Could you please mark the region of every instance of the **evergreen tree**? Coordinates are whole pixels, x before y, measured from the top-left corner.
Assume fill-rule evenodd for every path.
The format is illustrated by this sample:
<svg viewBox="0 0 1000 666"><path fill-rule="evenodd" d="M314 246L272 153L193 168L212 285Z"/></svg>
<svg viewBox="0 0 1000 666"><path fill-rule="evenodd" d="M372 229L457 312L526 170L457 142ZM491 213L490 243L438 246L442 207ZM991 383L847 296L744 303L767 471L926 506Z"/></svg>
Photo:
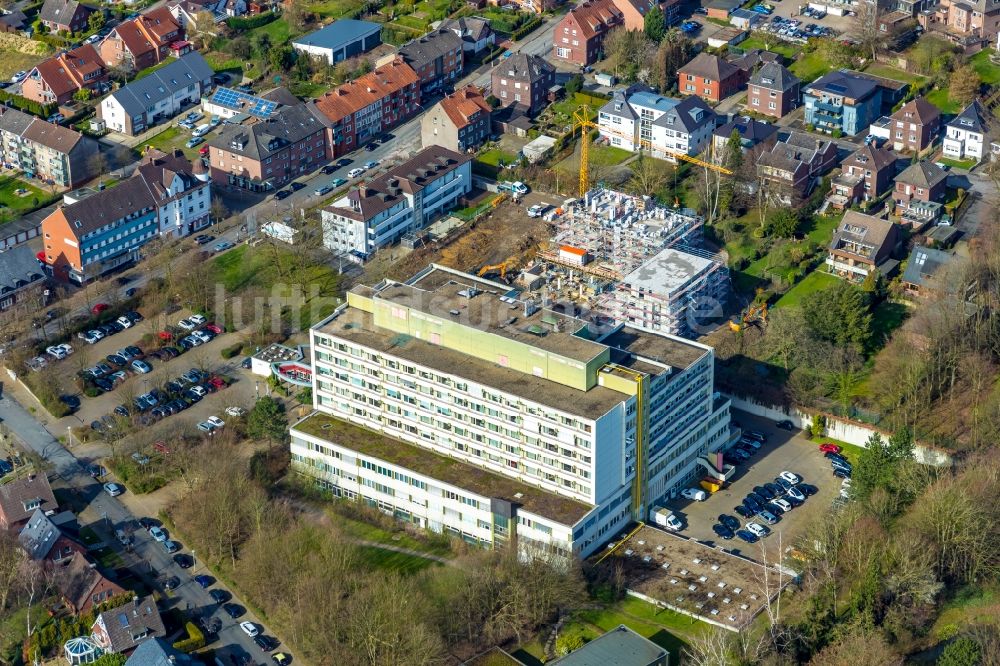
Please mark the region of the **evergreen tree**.
<svg viewBox="0 0 1000 666"><path fill-rule="evenodd" d="M658 45L666 33L666 23L665 16L659 5L654 4L647 13L644 19L644 31L647 38Z"/></svg>

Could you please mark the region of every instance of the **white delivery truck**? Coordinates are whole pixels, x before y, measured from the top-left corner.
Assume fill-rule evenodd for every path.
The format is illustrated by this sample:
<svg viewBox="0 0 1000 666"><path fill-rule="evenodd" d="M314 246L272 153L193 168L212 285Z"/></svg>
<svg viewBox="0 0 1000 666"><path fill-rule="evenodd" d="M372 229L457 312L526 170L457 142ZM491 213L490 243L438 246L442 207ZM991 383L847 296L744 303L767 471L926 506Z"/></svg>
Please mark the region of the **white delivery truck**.
<svg viewBox="0 0 1000 666"><path fill-rule="evenodd" d="M670 531L677 531L681 530L683 526L681 522L672 511L655 505L650 511L649 520L654 524Z"/></svg>

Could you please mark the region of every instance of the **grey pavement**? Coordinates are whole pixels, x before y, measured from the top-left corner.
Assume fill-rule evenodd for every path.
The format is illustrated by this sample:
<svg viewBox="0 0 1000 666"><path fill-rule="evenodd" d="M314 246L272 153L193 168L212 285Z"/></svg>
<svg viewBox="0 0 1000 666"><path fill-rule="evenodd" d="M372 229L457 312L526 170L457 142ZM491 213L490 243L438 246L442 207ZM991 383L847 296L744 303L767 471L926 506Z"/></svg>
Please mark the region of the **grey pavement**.
<svg viewBox="0 0 1000 666"><path fill-rule="evenodd" d="M217 649L217 654L247 654L257 657L261 651L239 627L239 621L260 622L249 612L237 620L231 619L219 609L208 593L193 580L194 574L207 572L196 557L196 566L188 570L181 569L161 545L153 540L144 530L136 530L132 569L140 577L176 576L183 583L167 597L180 609L194 613L213 615L223 622L216 642L211 645ZM128 509L120 498L111 497L103 492L99 484L86 473L84 464L60 443L26 410L10 396L5 394L0 399L0 420L29 447L51 463L54 471L70 488L88 502L90 512L107 522L109 526L134 522L137 517ZM217 582L211 587L225 587ZM234 602L241 603L234 593ZM265 628L264 633L274 635Z"/></svg>

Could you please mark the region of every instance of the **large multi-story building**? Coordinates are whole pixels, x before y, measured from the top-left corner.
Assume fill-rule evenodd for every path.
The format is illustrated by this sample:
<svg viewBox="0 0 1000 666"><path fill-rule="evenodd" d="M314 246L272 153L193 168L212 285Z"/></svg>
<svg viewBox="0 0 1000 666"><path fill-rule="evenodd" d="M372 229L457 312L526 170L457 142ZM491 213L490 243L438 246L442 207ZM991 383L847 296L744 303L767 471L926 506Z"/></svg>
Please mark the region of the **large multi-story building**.
<svg viewBox="0 0 1000 666"><path fill-rule="evenodd" d="M311 329L314 413L291 427L291 458L296 469L312 476L336 495L357 499L419 525L487 546L513 542L526 552L586 556L633 519L643 519L649 508L704 473L708 455L729 443L729 403L713 392L713 349L694 342L620 326L608 330L521 298L507 286L433 264L404 283L390 281L349 291L347 303Z"/></svg>
<svg viewBox="0 0 1000 666"><path fill-rule="evenodd" d="M63 187L74 187L96 176L93 158L98 152L99 147L96 141L74 130L42 120L12 108L2 107L0 113L0 158L5 166L22 172L27 176Z"/></svg>
<svg viewBox="0 0 1000 666"><path fill-rule="evenodd" d="M440 146L459 152L463 152L479 146L491 136L491 118L492 110L479 89L470 85L446 96L422 116L421 123L421 137L423 147Z"/></svg>
<svg viewBox="0 0 1000 666"><path fill-rule="evenodd" d="M682 94L698 96L712 102L717 102L742 90L747 81L748 72L724 60L719 56L702 52L678 69L678 89Z"/></svg>
<svg viewBox="0 0 1000 666"><path fill-rule="evenodd" d="M438 145L432 145L425 148L413 158L360 185L321 211L324 245L329 249L345 255L358 262L363 262L379 248L399 240L408 233L419 231L435 220L440 214L455 207L459 199L472 190L471 158Z"/></svg>
<svg viewBox="0 0 1000 666"><path fill-rule="evenodd" d="M780 118L794 109L798 102L800 82L791 72L778 62L770 62L764 64L750 76L748 87L748 95L747 108L751 111L776 118Z"/></svg>
<svg viewBox="0 0 1000 666"><path fill-rule="evenodd" d="M226 125L209 140L209 166L212 178L216 183L259 192L277 189L300 175L314 170L329 160L331 156L326 119L310 103L284 107L266 117L241 125Z"/></svg>
<svg viewBox="0 0 1000 666"><path fill-rule="evenodd" d="M199 53L191 52L144 77L133 81L104 98L98 107L97 114L105 123L109 130L132 136L142 133L164 119L174 116L189 105L199 103L202 96L212 88L214 71Z"/></svg>
<svg viewBox="0 0 1000 666"><path fill-rule="evenodd" d="M907 151L920 153L927 149L936 139L940 128L941 111L924 97L919 97L909 102L903 106L891 116L891 135L890 140L893 148L897 151Z"/></svg>
<svg viewBox="0 0 1000 666"><path fill-rule="evenodd" d="M115 186L59 207L42 221L42 230L45 260L52 268L54 276L81 284L137 259L139 250L144 244L157 237L184 237L209 225L211 198L208 172L199 158L193 165L179 151L171 155L156 151L149 151L131 177Z"/></svg>
<svg viewBox="0 0 1000 666"><path fill-rule="evenodd" d="M399 57L415 71L419 77L421 94L426 96L454 82L462 73L464 65L464 51L462 38L452 31L445 29L438 29L400 46L398 54L387 56L388 62L378 61L378 65L389 64L394 57Z"/></svg>
<svg viewBox="0 0 1000 666"><path fill-rule="evenodd" d="M840 70L827 74L803 89L803 103L805 107L805 122L824 132L841 132L848 135L854 135L867 128L872 122L880 117L882 104L882 91L877 82L869 78L859 76L845 70Z"/></svg>
<svg viewBox="0 0 1000 666"><path fill-rule="evenodd" d="M416 72L401 59L397 59L353 81L339 86L316 100L315 107L330 122L332 157L339 157L372 141L383 132L391 129L408 119L420 109L420 80Z"/></svg>

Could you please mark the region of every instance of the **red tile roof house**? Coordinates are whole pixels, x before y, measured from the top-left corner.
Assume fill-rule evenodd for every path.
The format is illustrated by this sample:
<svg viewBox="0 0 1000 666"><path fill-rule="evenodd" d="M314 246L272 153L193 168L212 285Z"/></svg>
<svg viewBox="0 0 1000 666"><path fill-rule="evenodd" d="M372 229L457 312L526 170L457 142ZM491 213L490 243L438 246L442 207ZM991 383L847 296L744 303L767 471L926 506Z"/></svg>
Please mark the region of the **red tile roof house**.
<svg viewBox="0 0 1000 666"><path fill-rule="evenodd" d="M91 563L82 554L74 553L65 569L56 576L56 583L63 601L72 613L78 615L88 612L96 606L109 600L113 597L125 594L126 590L100 573L95 564Z"/></svg>
<svg viewBox="0 0 1000 666"><path fill-rule="evenodd" d="M553 33L553 58L581 66L589 65L603 57L603 42L607 34L614 28L625 24L625 16L612 0L590 0L577 6L563 17L556 26Z"/></svg>
<svg viewBox="0 0 1000 666"><path fill-rule="evenodd" d="M460 153L479 146L490 136L492 109L479 89L470 85L444 97L421 118L421 135L423 147L438 145Z"/></svg>
<svg viewBox="0 0 1000 666"><path fill-rule="evenodd" d="M741 91L747 82L748 74L745 70L727 62L720 57L702 52L678 70L678 90L683 95L696 95L710 102L717 102Z"/></svg>
<svg viewBox="0 0 1000 666"><path fill-rule="evenodd" d="M832 206L836 209L842 210L857 202L875 199L891 188L896 167L897 155L889 149L879 147L873 144L863 146L846 158L841 165L843 172L831 180L831 194L829 198Z"/></svg>
<svg viewBox="0 0 1000 666"><path fill-rule="evenodd" d="M924 96L911 101L902 107L891 116L890 133L890 140L894 149L898 151L909 151L919 154L928 148L937 137L941 126L941 117L940 110L934 105L927 101Z"/></svg>
<svg viewBox="0 0 1000 666"><path fill-rule="evenodd" d="M100 44L100 54L106 65L111 66L124 63L135 71L140 71L159 63L169 57L169 45L184 38L184 32L178 21L166 6L162 6L117 26L112 31Z"/></svg>
<svg viewBox="0 0 1000 666"><path fill-rule="evenodd" d="M896 183L893 193L893 199L896 203L896 213L900 214L910 207L911 202L917 201L927 203L942 203L945 197L947 176L946 172L931 162L918 162L905 169L896 179Z"/></svg>
<svg viewBox="0 0 1000 666"><path fill-rule="evenodd" d="M44 512L57 509L57 503L47 479L44 475L36 474L0 485L0 529L20 530L27 522L36 509L40 509Z"/></svg>
<svg viewBox="0 0 1000 666"><path fill-rule="evenodd" d="M22 95L27 98L44 104L55 103L62 105L71 101L75 93L83 88L91 90L96 96L99 86L108 80L107 72L103 61L95 47L89 44L85 44L75 49L62 53L43 61L30 71L22 86Z"/></svg>

